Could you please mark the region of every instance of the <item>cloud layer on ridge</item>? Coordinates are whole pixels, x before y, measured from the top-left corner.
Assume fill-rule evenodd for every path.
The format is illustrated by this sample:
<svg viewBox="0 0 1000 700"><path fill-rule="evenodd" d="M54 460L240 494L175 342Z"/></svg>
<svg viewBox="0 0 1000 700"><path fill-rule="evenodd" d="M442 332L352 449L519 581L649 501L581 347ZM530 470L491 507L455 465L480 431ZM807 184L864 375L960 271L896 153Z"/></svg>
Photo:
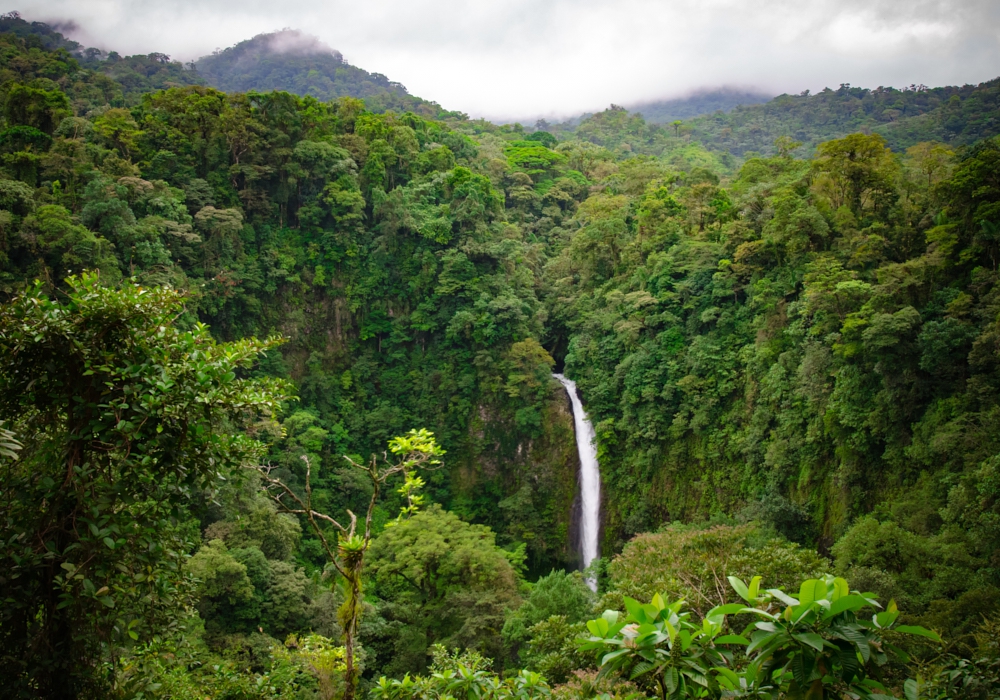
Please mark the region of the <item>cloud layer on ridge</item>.
<svg viewBox="0 0 1000 700"><path fill-rule="evenodd" d="M478 116L504 118L531 115L563 115L601 108L610 103L628 104L681 95L707 85L741 85L777 93L834 87L844 82L859 85L959 84L986 80L1000 75L1000 4L992 0L733 0L511 0L500 2L477 0L368 0L364 3L330 0L323 2L243 0L33 0L19 8L25 19L76 23L71 35L82 43L125 53L164 52L185 62L261 33L291 26L342 53L349 62L405 84L411 93Z"/></svg>

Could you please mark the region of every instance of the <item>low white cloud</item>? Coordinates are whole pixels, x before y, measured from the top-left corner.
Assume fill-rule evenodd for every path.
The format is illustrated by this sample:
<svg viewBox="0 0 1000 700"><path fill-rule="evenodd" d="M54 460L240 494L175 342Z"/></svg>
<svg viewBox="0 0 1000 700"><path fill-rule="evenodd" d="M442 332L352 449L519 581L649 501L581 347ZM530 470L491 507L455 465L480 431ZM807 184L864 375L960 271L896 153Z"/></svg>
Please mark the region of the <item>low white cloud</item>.
<svg viewBox="0 0 1000 700"><path fill-rule="evenodd" d="M340 51L349 62L403 83L414 94L478 116L505 118L532 115L559 115L680 95L704 86L739 85L778 93L816 90L846 82L866 86L981 82L1000 74L1000 4L993 0L422 0L328 0L320 4L312 0L158 0L35 0L19 8L26 18L75 22L74 39L123 53L162 52L187 61L262 33L290 26L316 38L323 45Z"/></svg>
<svg viewBox="0 0 1000 700"><path fill-rule="evenodd" d="M297 54L302 55L327 54L336 54L340 53L316 37L296 29L285 29L285 30L269 34L267 46L269 51L279 54Z"/></svg>

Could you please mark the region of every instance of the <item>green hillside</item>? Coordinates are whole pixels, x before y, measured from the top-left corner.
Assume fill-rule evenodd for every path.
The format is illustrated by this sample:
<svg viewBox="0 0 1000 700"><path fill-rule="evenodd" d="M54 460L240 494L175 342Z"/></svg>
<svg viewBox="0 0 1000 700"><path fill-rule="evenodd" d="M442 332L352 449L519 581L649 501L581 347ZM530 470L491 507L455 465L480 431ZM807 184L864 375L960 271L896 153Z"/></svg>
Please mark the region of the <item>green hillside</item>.
<svg viewBox="0 0 1000 700"><path fill-rule="evenodd" d="M765 103L771 100L773 95L754 90L744 90L733 88L722 88L714 90L699 91L687 97L647 102L628 106L631 111L641 114L647 122L655 124L669 124L676 120L685 120L722 111L728 112L737 107Z"/></svg>
<svg viewBox="0 0 1000 700"><path fill-rule="evenodd" d="M380 113L391 109L398 112L410 111L422 116L441 117L446 115L439 105L410 95L405 87L378 73L371 73L347 63L339 52L325 47L312 38L296 30L283 31L259 35L196 61L197 70L211 86L227 92L240 92L281 90L326 101L342 97L354 97L364 99L369 109Z"/></svg>
<svg viewBox="0 0 1000 700"><path fill-rule="evenodd" d="M936 141L953 145L966 145L1000 133L1000 82L999 78L979 85L933 88L915 86L902 90L883 88L872 90L845 85L836 90L827 89L817 94L783 95L759 104L737 103L727 111L701 112L688 118L677 116L668 120L658 112L661 107L627 109L615 106L604 112L545 128L560 138L581 138L602 146L621 148L625 143L632 151L660 154L675 151L687 144L695 144L714 153L726 163L728 157L738 159L750 154L776 155L780 149L792 148L799 157L810 157L819 143L858 132L882 134L894 150L901 151L923 141Z"/></svg>
<svg viewBox="0 0 1000 700"><path fill-rule="evenodd" d="M739 107L726 114L703 116L687 124L692 137L714 148L738 155L748 152L773 153L774 140L784 136L800 142L808 154L819 142L861 131L881 133L895 150L902 150L921 141L934 140L956 145L966 145L1000 132L1000 78L978 85L932 88L916 86L901 90L892 88L865 89L843 85L837 90L827 89L814 95L782 95L765 104Z"/></svg>

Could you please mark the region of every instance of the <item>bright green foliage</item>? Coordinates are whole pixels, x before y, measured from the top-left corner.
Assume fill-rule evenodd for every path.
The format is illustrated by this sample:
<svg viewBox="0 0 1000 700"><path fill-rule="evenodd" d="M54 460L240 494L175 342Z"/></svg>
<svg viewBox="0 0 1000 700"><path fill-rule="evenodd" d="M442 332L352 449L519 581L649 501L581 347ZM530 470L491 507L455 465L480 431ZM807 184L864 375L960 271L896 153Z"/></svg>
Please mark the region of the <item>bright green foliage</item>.
<svg viewBox="0 0 1000 700"><path fill-rule="evenodd" d="M620 554L613 558L608 568L609 578L604 604L620 604L622 595L644 600L659 592L670 599L684 599L696 614L705 615L709 609L731 602L732 597L726 576L750 577L756 570L779 587L790 586L803 579L825 573L828 564L813 551L777 538L768 538L752 526L715 526L705 529L674 524L658 532L639 535L629 542Z"/></svg>
<svg viewBox="0 0 1000 700"><path fill-rule="evenodd" d="M657 696L662 700L718 694L718 685L713 676L715 669L727 669L733 662L732 654L723 645L741 642L740 638L733 635L723 635L726 608L714 608L697 624L691 620L691 613L683 610L685 602L677 601L669 604L657 593L649 604L644 605L629 597L623 599L629 614L622 616L618 611L608 610L601 617L586 622L590 636L580 640L580 651L598 652L601 674L618 674L631 680L647 677L654 679Z"/></svg>
<svg viewBox="0 0 1000 700"><path fill-rule="evenodd" d="M690 622L682 600L668 605L658 594L645 606L630 598L624 599L629 615L620 621L620 613L608 610L602 617L587 623L591 636L581 642L581 649L604 652L600 660L602 673L620 673L634 679L649 674L656 679L659 697L720 697L726 694L754 697L795 698L886 697L886 689L879 681L879 670L891 656L907 661L907 654L893 644L893 633L916 635L940 642L938 635L922 627L896 624L900 614L892 601L884 612L870 595L849 590L846 580L829 576L802 581L797 599L778 589L760 590L761 577L757 576L748 585L736 577L730 577L731 586L751 607L736 602L711 609L702 620L701 627ZM727 615L750 614L764 619L749 624L743 635L723 634ZM745 646L745 655L736 656L723 648L734 645ZM865 608L875 611L869 620Z"/></svg>
<svg viewBox="0 0 1000 700"><path fill-rule="evenodd" d="M564 615L552 615L547 619L539 621L528 629L528 642L521 648L520 657L526 668L540 673L552 683L564 683L571 679L573 674L594 667L592 655L579 651L577 640L587 632L583 621L572 622Z"/></svg>
<svg viewBox="0 0 1000 700"><path fill-rule="evenodd" d="M738 612L751 612L764 620L748 626L747 631L755 627L746 650L749 661L742 680L723 672L720 682L727 688L756 687L761 690L792 697L838 698L847 693L861 697L876 697L887 692L879 680L879 667L884 666L891 656L906 662L907 654L891 642L896 639L886 632L916 635L940 642L937 634L922 627L896 624L900 614L892 600L883 612L871 595L849 590L846 580L828 575L821 579L812 579L802 582L797 599L777 589L759 590L760 577L754 577L749 586L733 576L730 581L737 593L752 606ZM875 610L869 621L866 610Z"/></svg>
<svg viewBox="0 0 1000 700"><path fill-rule="evenodd" d="M377 596L387 603L381 613L396 622L391 663L386 667L395 673L423 671L427 649L434 643L477 650L496 659L501 651L501 631L507 611L519 605L519 570L510 562L517 557L496 547L494 534L484 526L467 524L453 514L432 506L387 529L372 542L368 566Z"/></svg>
<svg viewBox="0 0 1000 700"><path fill-rule="evenodd" d="M161 631L176 618L188 594L179 564L190 542L185 509L196 492L214 489L227 469L259 457L263 446L237 430L273 413L287 394L281 381L239 378L262 353L278 344L277 340L217 344L202 325L184 331L174 324L184 300L168 287L146 289L129 282L118 291L101 286L95 275L68 278L66 295L53 300L37 285L0 309L0 413L25 444L18 460L4 467L1 540L4 544L2 584L4 676L14 696L39 687L52 695L97 692L91 665Z"/></svg>
<svg viewBox="0 0 1000 700"><path fill-rule="evenodd" d="M423 504L425 497L417 492L426 486L424 479L414 470L418 467L431 470L441 466L442 462L440 458L446 453L437 444L433 434L423 428L389 440L389 451L403 458L400 464L404 477L404 483L397 491L405 501L395 522L400 522L416 513Z"/></svg>
<svg viewBox="0 0 1000 700"><path fill-rule="evenodd" d="M563 615L571 622L578 622L590 614L594 604L594 597L578 571L571 574L558 570L540 578L532 586L523 603L507 620L504 627L504 637L510 642L523 640L528 628L554 615Z"/></svg>
<svg viewBox="0 0 1000 700"><path fill-rule="evenodd" d="M457 653L448 653L444 647L438 645L434 650L434 662L429 676L417 676L412 678L408 674L398 681L382 677L372 689L371 696L374 700L446 700L450 698L461 700L535 700L549 697L551 693L549 686L540 675L529 671L521 671L516 675L504 679L490 672L488 660L475 652Z"/></svg>

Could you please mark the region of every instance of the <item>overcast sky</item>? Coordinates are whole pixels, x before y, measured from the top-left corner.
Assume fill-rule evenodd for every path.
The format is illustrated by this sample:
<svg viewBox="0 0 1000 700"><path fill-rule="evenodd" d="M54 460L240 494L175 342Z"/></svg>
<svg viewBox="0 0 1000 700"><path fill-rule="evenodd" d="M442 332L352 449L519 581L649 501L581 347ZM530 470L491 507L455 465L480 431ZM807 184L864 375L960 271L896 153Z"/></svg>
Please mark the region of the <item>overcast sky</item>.
<svg viewBox="0 0 1000 700"><path fill-rule="evenodd" d="M82 43L122 53L162 52L186 61L261 33L287 27L302 29L342 52L348 62L405 84L411 93L478 117L504 118L561 115L685 94L698 88L722 86L755 87L775 94L835 87L845 82L864 87L977 83L1000 75L1000 0L228 0L23 0L16 8L28 20L73 21L80 27L69 34Z"/></svg>

